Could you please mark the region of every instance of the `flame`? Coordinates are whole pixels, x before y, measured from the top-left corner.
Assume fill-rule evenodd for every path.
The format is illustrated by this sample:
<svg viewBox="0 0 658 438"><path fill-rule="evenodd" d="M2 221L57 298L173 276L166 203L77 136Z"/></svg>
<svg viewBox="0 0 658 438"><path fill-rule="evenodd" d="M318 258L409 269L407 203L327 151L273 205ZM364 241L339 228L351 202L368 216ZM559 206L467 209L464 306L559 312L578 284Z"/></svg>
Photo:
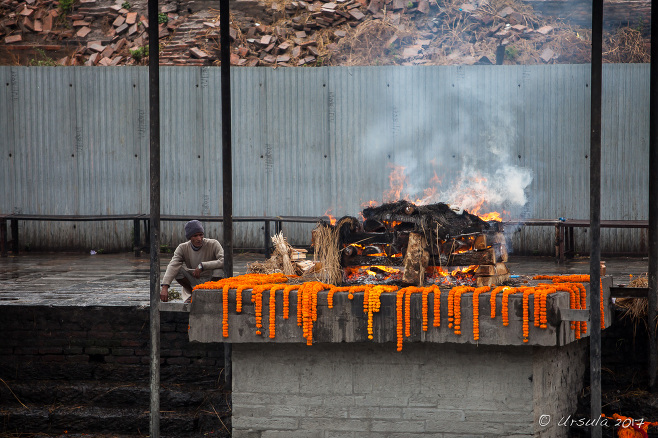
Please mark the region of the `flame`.
<svg viewBox="0 0 658 438"><path fill-rule="evenodd" d="M372 254L366 254L366 256L371 257L385 257L386 255L386 253L374 253Z"/></svg>
<svg viewBox="0 0 658 438"><path fill-rule="evenodd" d="M386 221L382 221L386 224L389 225L389 228L394 228L398 225L402 223L401 221L392 221L390 222Z"/></svg>
<svg viewBox="0 0 658 438"><path fill-rule="evenodd" d="M424 189L422 198L418 198L413 201L417 205L426 205L431 203L433 199L435 199L437 195L438 190L436 186L434 186Z"/></svg>
<svg viewBox="0 0 658 438"><path fill-rule="evenodd" d="M478 267L476 264L471 266L458 268L448 271L438 266L431 266L426 269L426 283L431 284L439 284L448 286L461 285L472 285L476 284L476 279L474 272Z"/></svg>
<svg viewBox="0 0 658 438"><path fill-rule="evenodd" d="M347 282L362 282L367 283L375 281L378 283L383 283L389 281L399 281L402 277L402 269L386 266L351 266L345 268L345 273Z"/></svg>
<svg viewBox="0 0 658 438"><path fill-rule="evenodd" d="M480 219L484 220L485 221L498 221L498 222L502 221L501 214L497 212L489 212L491 213L482 214L478 215Z"/></svg>
<svg viewBox="0 0 658 438"><path fill-rule="evenodd" d="M404 172L405 171L405 167L393 164L389 164L392 170L389 176L389 183L390 189L384 193L383 198L385 202L390 202L400 200L401 196L404 186L408 179Z"/></svg>
<svg viewBox="0 0 658 438"><path fill-rule="evenodd" d="M335 217L330 214L330 212L333 210L331 209L327 209L325 213L322 215L328 217L331 225L336 225L337 220L336 219Z"/></svg>
<svg viewBox="0 0 658 438"><path fill-rule="evenodd" d="M399 273L401 269L380 265L376 265L378 266L374 266L366 267L366 272L370 275L375 276L378 274L375 272L371 270L374 268L386 272L390 274Z"/></svg>
<svg viewBox="0 0 658 438"><path fill-rule="evenodd" d="M453 270L451 273L452 276L456 276L460 274L461 273L467 274L468 273L474 272L478 267L478 265L470 265L470 266Z"/></svg>
<svg viewBox="0 0 658 438"><path fill-rule="evenodd" d="M434 175L430 180L430 183L434 185L441 185L442 183L441 179L438 176L435 170L433 171ZM433 162L432 164L434 164Z"/></svg>

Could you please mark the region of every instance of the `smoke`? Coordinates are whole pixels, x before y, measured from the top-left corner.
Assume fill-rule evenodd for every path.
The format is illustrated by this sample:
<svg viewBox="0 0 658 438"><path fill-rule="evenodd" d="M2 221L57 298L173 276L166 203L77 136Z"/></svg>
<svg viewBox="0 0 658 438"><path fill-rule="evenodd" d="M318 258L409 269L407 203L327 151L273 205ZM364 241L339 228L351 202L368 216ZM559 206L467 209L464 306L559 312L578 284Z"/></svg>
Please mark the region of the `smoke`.
<svg viewBox="0 0 658 438"><path fill-rule="evenodd" d="M458 114L456 125L438 124L430 116L436 112L429 108L410 108L400 111L393 105L393 117L386 129L381 122L371 132L369 144L377 145L378 153L390 157L388 188L382 191L381 199L384 203L404 199L420 205L442 202L449 204L454 208L480 214L497 211L509 217L521 213L528 201L526 191L533 179L532 170L515 163L512 153L518 143L515 112L509 108L500 108L489 102L483 102L477 93L472 93L470 98L474 99L474 103L458 106L472 111L461 110ZM418 144L420 131L424 145L416 148L408 146ZM463 127L478 127L471 130Z"/></svg>

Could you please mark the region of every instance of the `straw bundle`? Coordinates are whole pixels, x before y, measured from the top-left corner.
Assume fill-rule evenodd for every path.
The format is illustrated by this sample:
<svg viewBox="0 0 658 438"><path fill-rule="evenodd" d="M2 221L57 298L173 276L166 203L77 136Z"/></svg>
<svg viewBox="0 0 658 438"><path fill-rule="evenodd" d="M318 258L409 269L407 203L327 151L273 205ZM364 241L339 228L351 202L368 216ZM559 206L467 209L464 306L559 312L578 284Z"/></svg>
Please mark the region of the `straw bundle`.
<svg viewBox="0 0 658 438"><path fill-rule="evenodd" d="M314 261L321 266L317 273L319 280L325 283L337 285L342 282L343 274L340 265L340 258L338 238L340 226L332 227L330 225L320 223L313 232L313 237L315 249L314 254Z"/></svg>
<svg viewBox="0 0 658 438"><path fill-rule="evenodd" d="M648 298L620 298L615 301L616 305L622 309L622 318L630 318L636 329L638 324L641 322L647 328L648 304ZM648 287L648 277L644 275L634 279L629 283L629 287Z"/></svg>
<svg viewBox="0 0 658 438"><path fill-rule="evenodd" d="M290 252L292 248L285 239L282 232L272 237L272 239L274 246L274 253L266 262L254 262L248 265L247 273L251 273L270 274L280 272L286 275L294 275L296 274L294 266L290 259Z"/></svg>

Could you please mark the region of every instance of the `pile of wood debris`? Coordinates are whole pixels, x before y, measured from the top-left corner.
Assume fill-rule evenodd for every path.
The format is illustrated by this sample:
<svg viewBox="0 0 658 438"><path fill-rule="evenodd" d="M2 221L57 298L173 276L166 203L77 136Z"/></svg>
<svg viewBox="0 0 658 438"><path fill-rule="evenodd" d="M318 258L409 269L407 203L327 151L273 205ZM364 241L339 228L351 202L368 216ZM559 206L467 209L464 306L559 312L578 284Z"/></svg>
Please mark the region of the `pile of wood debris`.
<svg viewBox="0 0 658 438"><path fill-rule="evenodd" d="M274 247L273 255L266 262L254 262L247 266L247 273L269 274L280 273L291 276L303 276L314 272L316 268L316 263L306 259L307 250L303 249L294 248L286 241L282 232L271 237Z"/></svg>
<svg viewBox="0 0 658 438"><path fill-rule="evenodd" d="M515 0L303 0L248 2L244 0L231 2L231 64L237 66L401 65L537 64L556 63L586 63L590 61L591 31L536 14L531 5ZM52 65L96 65L105 66L146 64L148 57L146 1L98 0L73 0L71 5L63 8L70 0L0 0L0 37L5 43L0 59L2 63ZM219 14L217 10L205 9L194 12L182 2L162 3L158 20L162 65L217 65L219 61ZM650 51L639 29L625 27L605 35L604 56L605 62L648 62ZM34 57L36 47L44 53L43 61ZM33 53L29 61L16 53ZM59 54L55 60L49 56L54 53ZM254 14L254 3L259 12Z"/></svg>

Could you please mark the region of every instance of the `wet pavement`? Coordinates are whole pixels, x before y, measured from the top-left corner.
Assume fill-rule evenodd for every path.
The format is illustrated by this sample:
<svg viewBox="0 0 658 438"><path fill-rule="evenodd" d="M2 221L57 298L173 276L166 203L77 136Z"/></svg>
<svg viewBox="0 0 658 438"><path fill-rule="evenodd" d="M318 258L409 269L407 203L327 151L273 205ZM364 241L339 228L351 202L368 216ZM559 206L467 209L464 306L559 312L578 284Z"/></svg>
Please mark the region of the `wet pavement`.
<svg viewBox="0 0 658 438"><path fill-rule="evenodd" d="M149 306L150 259L148 253L136 258L132 252L128 253L108 254L53 253L11 255L0 259L0 305L100 306ZM234 254L234 275L246 274L247 265L256 260L263 261L264 257L261 253ZM172 254L160 254L161 279ZM171 289L182 289L175 281Z"/></svg>
<svg viewBox="0 0 658 438"><path fill-rule="evenodd" d="M0 305L96 306L149 306L149 285L150 259L148 254L136 258L133 253L105 254L53 253L29 254L0 258ZM533 257L511 256L507 266L513 275L532 275L589 274L589 258L571 259L560 265L552 257ZM648 257L618 257L605 259L607 275L612 275L614 285L629 283L629 275L636 276L646 274L648 267ZM255 253L234 254L234 275L246 274L247 265L254 261L264 261L264 255ZM160 260L162 277L172 254L162 254ZM181 288L175 282L173 288Z"/></svg>

